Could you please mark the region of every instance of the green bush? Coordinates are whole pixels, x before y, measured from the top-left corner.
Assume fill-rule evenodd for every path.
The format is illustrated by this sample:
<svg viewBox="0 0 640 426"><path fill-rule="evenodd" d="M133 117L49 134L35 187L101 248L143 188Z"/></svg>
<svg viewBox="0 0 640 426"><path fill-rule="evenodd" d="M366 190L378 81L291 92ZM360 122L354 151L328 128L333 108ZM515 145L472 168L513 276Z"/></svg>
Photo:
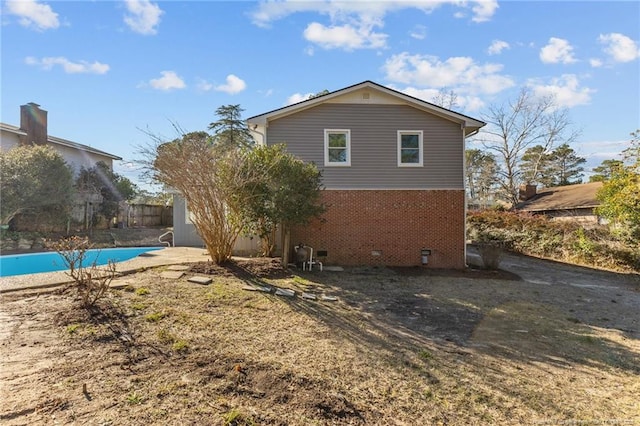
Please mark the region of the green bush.
<svg viewBox="0 0 640 426"><path fill-rule="evenodd" d="M630 271L640 271L640 245L620 237L606 227L585 228L577 222L552 220L546 217L511 211L487 210L469 213L467 219L469 237L475 244L500 243L505 249L529 255L545 257L563 261L591 266Z"/></svg>

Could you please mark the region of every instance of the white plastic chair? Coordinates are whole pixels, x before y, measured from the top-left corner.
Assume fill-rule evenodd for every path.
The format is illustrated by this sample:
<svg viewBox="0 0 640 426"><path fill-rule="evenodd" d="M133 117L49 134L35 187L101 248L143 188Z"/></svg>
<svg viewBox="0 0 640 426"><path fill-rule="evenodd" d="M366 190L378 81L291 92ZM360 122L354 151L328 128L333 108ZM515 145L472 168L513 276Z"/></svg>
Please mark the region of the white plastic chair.
<svg viewBox="0 0 640 426"><path fill-rule="evenodd" d="M323 271L323 263L315 259L313 253L314 253L313 248L308 246L303 246L303 248L307 249L309 253L309 259L303 263L303 270L307 270L307 267L310 272L313 268L313 265L319 265L320 269L320 271Z"/></svg>

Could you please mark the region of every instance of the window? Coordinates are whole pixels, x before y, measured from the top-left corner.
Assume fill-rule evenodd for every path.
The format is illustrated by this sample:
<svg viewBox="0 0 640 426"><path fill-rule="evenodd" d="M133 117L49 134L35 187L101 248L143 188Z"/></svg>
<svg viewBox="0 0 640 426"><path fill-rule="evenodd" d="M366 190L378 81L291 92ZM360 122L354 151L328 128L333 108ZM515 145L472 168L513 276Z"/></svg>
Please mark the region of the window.
<svg viewBox="0 0 640 426"><path fill-rule="evenodd" d="M325 151L325 166L350 166L350 130L338 129L325 129L324 139Z"/></svg>
<svg viewBox="0 0 640 426"><path fill-rule="evenodd" d="M184 200L185 216L185 224L193 224L194 220L194 216L190 209L189 211L188 205L186 200Z"/></svg>
<svg viewBox="0 0 640 426"><path fill-rule="evenodd" d="M398 131L398 167L419 167L423 166L423 131Z"/></svg>

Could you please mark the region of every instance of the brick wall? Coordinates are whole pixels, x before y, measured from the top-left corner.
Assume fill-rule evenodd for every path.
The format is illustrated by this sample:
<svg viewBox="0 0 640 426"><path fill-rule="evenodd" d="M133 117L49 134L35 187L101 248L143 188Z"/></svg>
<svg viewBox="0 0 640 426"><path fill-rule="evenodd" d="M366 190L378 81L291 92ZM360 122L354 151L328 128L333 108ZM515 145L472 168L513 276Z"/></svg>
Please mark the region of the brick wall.
<svg viewBox="0 0 640 426"><path fill-rule="evenodd" d="M323 197L327 210L321 219L315 220L306 226L293 228L291 236L292 246L301 242L318 250L327 250L327 257L321 258L326 264L352 265L421 266L421 248L430 249L432 254L428 259L428 267L439 268L461 268L465 267L464 250L464 190L324 190Z"/></svg>

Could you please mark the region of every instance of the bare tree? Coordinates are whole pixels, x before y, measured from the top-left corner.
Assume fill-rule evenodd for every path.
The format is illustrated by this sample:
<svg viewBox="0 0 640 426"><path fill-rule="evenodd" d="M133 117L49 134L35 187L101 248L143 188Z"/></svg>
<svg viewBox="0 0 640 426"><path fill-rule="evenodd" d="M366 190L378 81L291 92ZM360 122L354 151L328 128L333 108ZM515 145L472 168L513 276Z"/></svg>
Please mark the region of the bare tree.
<svg viewBox="0 0 640 426"><path fill-rule="evenodd" d="M551 150L556 143L561 142L567 143L575 139L578 133L571 131L571 123L566 109L558 109L553 97L536 97L530 90L523 88L516 99L510 101L506 104L490 106L487 113L483 115L483 119L488 124L482 132L479 138L483 143L485 148L494 152L501 164L499 173L500 179L501 195L505 200L515 205L518 201L518 189L523 180L523 174L519 167L519 163L523 154L530 146L541 145L544 149L540 151L541 155Z"/></svg>
<svg viewBox="0 0 640 426"><path fill-rule="evenodd" d="M441 88L438 93L432 100L433 105L434 104L450 110L458 107L458 95L452 90L448 90L444 88Z"/></svg>
<svg viewBox="0 0 640 426"><path fill-rule="evenodd" d="M154 145L142 148L143 164L154 179L179 192L186 200L195 228L202 239L212 260L216 263L222 263L230 258L234 244L241 230L240 222L236 218L235 203L229 203L235 188L241 187L239 172L240 166L232 164L240 159L235 150L229 151L225 145L214 145L208 133L200 131L184 134L179 138L169 142L163 142L160 138L150 135L154 141Z"/></svg>

